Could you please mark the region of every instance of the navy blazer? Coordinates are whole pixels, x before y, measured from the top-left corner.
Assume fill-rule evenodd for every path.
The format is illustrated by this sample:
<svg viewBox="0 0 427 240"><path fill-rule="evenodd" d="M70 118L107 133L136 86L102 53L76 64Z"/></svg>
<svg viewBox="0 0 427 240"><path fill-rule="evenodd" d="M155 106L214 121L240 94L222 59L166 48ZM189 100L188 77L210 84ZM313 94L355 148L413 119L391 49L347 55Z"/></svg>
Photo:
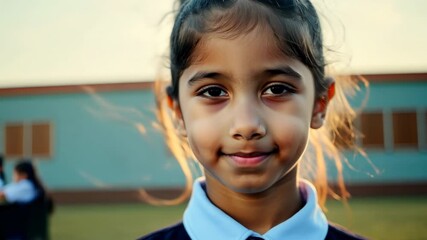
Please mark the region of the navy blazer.
<svg viewBox="0 0 427 240"><path fill-rule="evenodd" d="M157 231L142 237L137 240L192 240L186 231L182 222L177 224ZM343 228L336 225L329 224L327 235L325 240L360 240L367 239L357 235L356 235Z"/></svg>

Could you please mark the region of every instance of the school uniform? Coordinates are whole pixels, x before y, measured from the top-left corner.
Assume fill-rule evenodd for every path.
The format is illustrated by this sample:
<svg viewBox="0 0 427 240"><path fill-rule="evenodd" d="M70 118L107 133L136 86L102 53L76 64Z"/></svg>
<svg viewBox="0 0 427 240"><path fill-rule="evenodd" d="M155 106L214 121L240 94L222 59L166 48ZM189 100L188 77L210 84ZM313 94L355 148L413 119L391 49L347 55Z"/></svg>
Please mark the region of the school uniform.
<svg viewBox="0 0 427 240"><path fill-rule="evenodd" d="M313 185L307 181L303 180L300 183L300 188L302 195L305 199L305 205L295 214L289 219L274 227L262 235L248 229L229 216L210 202L206 194L206 186L204 181L200 179L194 183L193 192L187 208L184 214L183 221L175 225L160 230L140 238L139 240L253 240L257 239L272 240L321 240L325 239L330 240L352 240L363 239L362 237L355 235L343 229L328 223L326 217L317 203L317 194Z"/></svg>
<svg viewBox="0 0 427 240"><path fill-rule="evenodd" d="M23 179L17 182L12 182L8 184L3 187L2 191L4 194L6 201L10 203L28 203L32 201L37 197L38 193L37 189L35 188L33 183L27 179Z"/></svg>

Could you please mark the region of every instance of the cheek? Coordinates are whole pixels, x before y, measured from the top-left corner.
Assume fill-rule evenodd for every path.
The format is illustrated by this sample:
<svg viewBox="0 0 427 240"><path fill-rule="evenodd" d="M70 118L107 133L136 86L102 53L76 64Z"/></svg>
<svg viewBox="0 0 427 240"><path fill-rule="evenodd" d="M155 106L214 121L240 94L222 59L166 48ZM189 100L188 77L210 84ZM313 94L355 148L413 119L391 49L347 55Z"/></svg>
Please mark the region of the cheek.
<svg viewBox="0 0 427 240"><path fill-rule="evenodd" d="M284 159L289 160L289 158L296 160L298 160L301 155L305 149L307 144L309 131L309 119L306 114L301 113L294 115L282 115L274 118L270 118L270 124L271 128L270 131L273 137L273 141L278 145L282 155L285 156Z"/></svg>
<svg viewBox="0 0 427 240"><path fill-rule="evenodd" d="M291 118L284 122L280 122L282 123L275 125L278 126L273 133L275 137L280 139L282 140L277 142L282 142L287 145L290 145L301 144L301 142L307 141L309 128L308 128L306 123L300 119L298 118Z"/></svg>
<svg viewBox="0 0 427 240"><path fill-rule="evenodd" d="M193 118L186 120L187 132L187 138L190 146L197 158L200 160L209 154L216 154L220 146L220 141L222 133L220 129L212 126L220 126L219 122L213 117L209 118Z"/></svg>

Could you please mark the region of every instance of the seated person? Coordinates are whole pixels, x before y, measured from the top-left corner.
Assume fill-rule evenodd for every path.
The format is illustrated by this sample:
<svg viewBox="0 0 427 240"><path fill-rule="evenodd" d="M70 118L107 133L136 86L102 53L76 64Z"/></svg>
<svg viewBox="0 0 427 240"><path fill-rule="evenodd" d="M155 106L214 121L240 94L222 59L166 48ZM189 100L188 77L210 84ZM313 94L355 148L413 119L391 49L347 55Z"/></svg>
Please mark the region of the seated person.
<svg viewBox="0 0 427 240"><path fill-rule="evenodd" d="M5 185L0 191L0 202L5 201L8 203L27 203L31 202L37 198L45 198L45 189L42 184L38 177L33 165L31 162L32 161L24 160L19 162L15 166L13 176L13 182Z"/></svg>

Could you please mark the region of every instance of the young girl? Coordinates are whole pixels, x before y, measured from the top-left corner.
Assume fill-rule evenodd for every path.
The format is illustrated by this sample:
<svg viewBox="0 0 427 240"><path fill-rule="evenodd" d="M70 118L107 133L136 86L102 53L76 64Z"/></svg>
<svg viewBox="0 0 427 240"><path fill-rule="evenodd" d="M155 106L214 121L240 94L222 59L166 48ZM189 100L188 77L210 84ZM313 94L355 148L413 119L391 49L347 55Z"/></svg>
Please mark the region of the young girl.
<svg viewBox="0 0 427 240"><path fill-rule="evenodd" d="M345 113L340 106L348 107L342 94L340 81L336 83L326 75L321 30L318 16L311 2L306 0L189 0L183 2L176 17L170 44L171 84L167 89L167 99L173 114L177 137L168 133L168 142L179 160L192 155L203 167L204 177L194 183L192 196L183 217L183 222L148 235L140 239L209 240L288 239L363 239L341 228L328 223L318 203L323 203L328 191L323 154L323 150L338 162L339 158L333 139L342 136L334 132L334 128L349 127L350 118L342 116L325 116L329 105L328 114ZM301 177L311 166L314 185ZM166 132L170 133L170 122L162 119ZM181 146L174 146L174 140L181 140ZM335 94L335 85L337 92L333 102L329 104ZM317 190L321 198L318 202ZM314 162L310 155L316 156Z"/></svg>
<svg viewBox="0 0 427 240"><path fill-rule="evenodd" d="M42 184L39 178L31 161L24 160L19 162L15 166L13 175L14 181L4 186L4 188L0 190L0 202L5 201L8 203L28 203L33 201L37 199L43 199L45 196L45 189Z"/></svg>

